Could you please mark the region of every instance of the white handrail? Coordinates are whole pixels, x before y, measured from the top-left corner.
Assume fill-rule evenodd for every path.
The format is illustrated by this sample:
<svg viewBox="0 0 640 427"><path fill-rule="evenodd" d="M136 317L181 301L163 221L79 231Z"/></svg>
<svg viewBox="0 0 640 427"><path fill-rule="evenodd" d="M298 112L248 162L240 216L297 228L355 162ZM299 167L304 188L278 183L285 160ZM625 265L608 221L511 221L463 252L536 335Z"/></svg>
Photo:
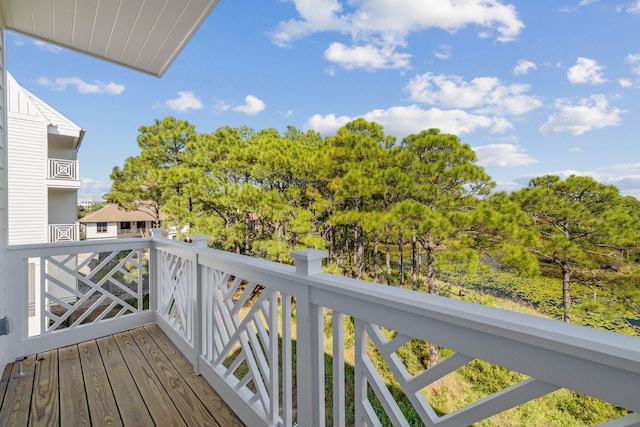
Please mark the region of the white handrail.
<svg viewBox="0 0 640 427"><path fill-rule="evenodd" d="M446 426L467 425L562 387L605 401L637 413L616 421L615 425L630 426L640 422L640 338L613 333L547 319L333 275L320 272L323 255L320 251L294 252L295 267L206 248L207 236L193 236L193 245L160 237L156 228L152 238L94 242L63 242L53 245L25 245L9 248L11 274L20 284L26 281L26 266L29 259L51 260L66 268L60 257L86 253L120 253L150 248L149 273L150 309L42 336L29 337L22 319L19 351L50 348L155 321L160 326L247 425L294 425L294 413L300 425L320 426L325 424L325 376L333 376L333 425L345 424L344 368L347 334L355 341L355 425L380 423L370 403L368 390L372 390L393 423L404 426L407 422L372 363L368 349L374 346L425 424ZM444 416L436 416L422 393L423 388L476 358L525 374L531 378ZM433 342L455 353L422 373L409 374L395 352L412 339ZM333 345L325 346L325 323L332 319ZM16 285L10 298L25 302L26 291ZM9 315L25 319L25 304ZM353 320L354 329L348 333L344 327L347 318ZM332 357L332 367L325 371L325 355ZM125 260L113 268L124 273ZM62 279L49 279L64 288ZM79 264L72 274L85 267Z"/></svg>
<svg viewBox="0 0 640 427"><path fill-rule="evenodd" d="M260 420L267 425L275 425L282 420L270 417L269 407L277 397L264 391L243 389L242 378L230 379L233 375L209 354L231 348L214 324L223 320L224 309L230 317L224 330L231 340L243 335L265 335L258 345L237 340L235 350L246 356L261 347L266 361L272 349L265 342L269 337L246 318L232 316L250 308L251 304L237 305L270 291L284 300L295 297L297 338L297 417L306 425L324 425L324 357L325 351L323 314L328 310L340 318L342 313L355 319L360 340L374 339L380 326L400 333L399 337L415 338L434 343L455 351L457 356L421 374L419 379L398 379L415 406L419 405L423 396L418 392L428 384L427 378L437 379L460 366L447 368L446 364L464 364L473 359L480 359L528 375L532 378L495 397L439 418L426 405L418 412L432 419L423 421L439 425L467 425L560 388L566 388L595 397L632 411L640 412L640 338L590 328L397 288L321 273L321 260L316 251L304 252L297 255L298 268L211 249L195 249L190 259L197 260L198 269L197 288L202 290L201 300L208 303L193 306L197 310L214 311L193 316L203 318L201 342L204 348L196 365L202 374L219 389L238 396L230 398L232 408L241 415L252 409L257 416L245 420L252 425ZM356 375L363 381L371 375L366 366L367 357L356 358ZM279 327L267 321L268 309L260 313L266 331ZM364 401L355 406L366 413L367 391L358 395ZM339 384L334 390L339 408L344 391ZM248 297L236 285L241 280L254 295ZM380 342L386 352L392 356L394 343ZM285 375L290 367L265 364L262 368L281 369ZM342 363L341 348L333 348L332 357ZM256 359L254 376L264 373ZM356 414L356 419L365 422L369 414ZM161 247L174 246L175 242L163 240ZM631 425L638 420L630 418L619 425ZM233 295L222 295L225 287L234 290ZM374 388L381 385L372 380L365 380ZM281 405L282 412L286 414L291 409ZM289 328L284 319L280 330ZM344 417L334 413L334 422ZM254 403L263 398L263 407ZM400 375L403 369L399 364L396 370Z"/></svg>

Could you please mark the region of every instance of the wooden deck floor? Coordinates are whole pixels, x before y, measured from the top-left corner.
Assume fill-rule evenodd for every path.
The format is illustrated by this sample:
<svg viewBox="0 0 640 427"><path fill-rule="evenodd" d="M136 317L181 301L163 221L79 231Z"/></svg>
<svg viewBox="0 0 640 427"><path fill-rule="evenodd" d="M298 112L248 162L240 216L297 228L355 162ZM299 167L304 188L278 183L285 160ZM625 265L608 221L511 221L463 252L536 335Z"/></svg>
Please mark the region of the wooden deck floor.
<svg viewBox="0 0 640 427"><path fill-rule="evenodd" d="M243 426L241 422L203 378L195 374L190 364L157 326L153 325L115 335L31 356L22 363L27 376L15 378L19 364L7 365L0 381L0 426L108 426Z"/></svg>

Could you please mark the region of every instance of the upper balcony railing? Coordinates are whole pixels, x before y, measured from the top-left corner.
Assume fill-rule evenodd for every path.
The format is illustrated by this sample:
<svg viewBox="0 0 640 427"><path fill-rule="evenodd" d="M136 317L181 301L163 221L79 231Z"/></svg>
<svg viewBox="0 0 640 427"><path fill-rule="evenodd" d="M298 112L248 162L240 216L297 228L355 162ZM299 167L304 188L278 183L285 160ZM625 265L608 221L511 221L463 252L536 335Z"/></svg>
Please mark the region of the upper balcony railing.
<svg viewBox="0 0 640 427"><path fill-rule="evenodd" d="M65 241L79 241L79 223L74 223L72 224L49 224L48 239L49 243L53 243Z"/></svg>
<svg viewBox="0 0 640 427"><path fill-rule="evenodd" d="M79 186L79 162L76 160L71 160L51 158L48 159L47 178L48 180L52 180L51 184L57 186L63 185L67 182L73 182L68 185L74 186L77 182Z"/></svg>
<svg viewBox="0 0 640 427"><path fill-rule="evenodd" d="M610 403L630 413L602 426L631 426L640 424L640 338L632 337L445 298L321 273L323 252L313 250L293 252L296 268L207 248L207 236L194 236L191 244L164 239L156 232L152 238L9 247L9 276L17 280L9 299L21 303L8 305L19 329L9 350L13 356L27 355L156 322L247 425L284 426L324 426L327 420L340 427L347 424L407 426L418 422L428 426L466 426L564 387ZM431 408L426 390L447 376L477 359L524 374L517 383L444 415ZM443 360L427 369L405 366L406 346L431 342L448 349ZM28 283L28 263L40 266L33 283ZM36 308L29 313L26 302L31 291L36 294ZM76 296L73 305L57 295L63 293ZM393 375L393 383L380 372L382 364ZM353 400L348 402L346 390L353 390Z"/></svg>

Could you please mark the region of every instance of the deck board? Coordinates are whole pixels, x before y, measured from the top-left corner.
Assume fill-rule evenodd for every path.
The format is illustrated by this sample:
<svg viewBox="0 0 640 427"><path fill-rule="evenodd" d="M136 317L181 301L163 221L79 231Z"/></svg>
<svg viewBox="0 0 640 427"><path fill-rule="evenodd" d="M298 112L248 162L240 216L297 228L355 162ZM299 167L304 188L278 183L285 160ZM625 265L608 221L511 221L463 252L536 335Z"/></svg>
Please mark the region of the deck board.
<svg viewBox="0 0 640 427"><path fill-rule="evenodd" d="M59 420L59 405L58 354L57 350L53 350L38 355L34 377L33 396L31 402L31 407L30 426L36 427L57 425Z"/></svg>
<svg viewBox="0 0 640 427"><path fill-rule="evenodd" d="M21 377L15 377L19 372L19 363L14 363L11 370L8 387L0 409L0 426L16 426L27 425L29 414L30 405L33 388L33 375L36 357L34 354L23 361L23 371L26 375Z"/></svg>
<svg viewBox="0 0 640 427"><path fill-rule="evenodd" d="M89 410L78 346L71 346L59 349L59 371L65 374L65 378L60 383L59 391L60 395L60 424L72 426L85 426L90 424Z"/></svg>
<svg viewBox="0 0 640 427"><path fill-rule="evenodd" d="M8 366L5 366L1 377L0 378L0 401L1 402L3 402L5 393L8 387L9 379L9 378L11 374L11 370L12 366L10 365L6 365ZM0 403L0 408L3 405Z"/></svg>
<svg viewBox="0 0 640 427"><path fill-rule="evenodd" d="M201 376L196 375L187 360L156 325L134 330L30 356L23 362L25 377L15 379L14 374L18 372L18 363L5 367L0 383L0 426L104 426L127 426L131 425L158 426L243 426L243 424Z"/></svg>
<svg viewBox="0 0 640 427"><path fill-rule="evenodd" d="M91 424L98 425L102 422L108 425L114 426L122 426L122 422L118 410L116 403L96 341L89 341L78 345L85 387L90 414Z"/></svg>
<svg viewBox="0 0 640 427"><path fill-rule="evenodd" d="M180 412L184 417L185 422L190 426L197 425L205 419L206 425L215 426L219 426L214 416L210 413L194 391L190 388L185 380L164 353L160 350L151 337L145 330L141 329L130 332L133 338L150 364L157 368L155 373L160 381Z"/></svg>
<svg viewBox="0 0 640 427"><path fill-rule="evenodd" d="M186 358L161 330L157 325L149 325L144 328L149 334L157 345L165 354L180 374L187 382L194 392L201 398L202 402L212 414L216 414L216 418L221 426L225 427L229 426L234 427L239 427L244 425L242 423L217 393L207 393L211 388L203 377L196 375L190 363Z"/></svg>
<svg viewBox="0 0 640 427"><path fill-rule="evenodd" d="M161 404L150 405L146 407L149 412L156 425L165 423L172 426L187 426L161 383L151 367L146 360L128 332L114 335L115 341L120 348L123 357L129 369L132 378L137 385L142 398L146 402L158 402Z"/></svg>

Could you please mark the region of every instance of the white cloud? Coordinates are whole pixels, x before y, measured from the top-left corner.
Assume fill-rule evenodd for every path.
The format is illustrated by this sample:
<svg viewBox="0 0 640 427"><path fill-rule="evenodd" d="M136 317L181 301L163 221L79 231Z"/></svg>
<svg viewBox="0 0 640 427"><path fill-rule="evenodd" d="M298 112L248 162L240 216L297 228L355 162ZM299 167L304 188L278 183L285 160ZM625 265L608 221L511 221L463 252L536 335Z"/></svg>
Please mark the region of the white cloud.
<svg viewBox="0 0 640 427"><path fill-rule="evenodd" d="M565 170L540 172L519 177L512 183L504 183L504 189L501 183L496 186L496 190L503 191L514 191L526 186L531 179L537 177L545 175L557 175L563 180L572 175L590 177L599 182L608 185L614 185L620 190L620 194L627 196L633 196L640 199L640 163L635 164L617 165L612 165L594 170L577 170L571 169Z"/></svg>
<svg viewBox="0 0 640 427"><path fill-rule="evenodd" d="M261 112L265 109L265 103L258 98L252 95L245 96L245 104L238 106L232 108L233 111L238 112L244 113L248 115L253 115L257 114Z"/></svg>
<svg viewBox="0 0 640 427"><path fill-rule="evenodd" d="M575 65L569 68L567 75L567 77L572 84L598 84L605 83L607 80L602 77L602 68L595 60L583 57L579 57L577 60Z"/></svg>
<svg viewBox="0 0 640 427"><path fill-rule="evenodd" d="M78 200L91 199L97 201L102 200L103 195L110 192L111 188L111 182L94 180L94 179L83 177L80 178L81 185L78 191Z"/></svg>
<svg viewBox="0 0 640 427"><path fill-rule="evenodd" d="M125 86L121 84L117 84L113 82L105 83L99 81L89 82L84 81L78 77L61 77L57 78L53 81L46 77L40 77L37 82L43 86L49 86L58 91L62 91L66 90L68 86L75 86L79 94L100 94L119 95L125 90Z"/></svg>
<svg viewBox="0 0 640 427"><path fill-rule="evenodd" d="M496 168L524 166L539 162L537 160L526 153L520 146L512 144L489 144L491 145L472 147L476 153L478 160L478 164L486 168Z"/></svg>
<svg viewBox="0 0 640 427"><path fill-rule="evenodd" d="M503 4L501 0L467 0L463 2L456 0L397 0L393 2L377 0L361 0L357 2L337 0L291 0L295 5L299 18L280 22L277 28L271 35L273 42L282 47L289 47L293 41L318 32L333 32L350 35L354 44L350 47L332 45L334 50L324 55L331 61L343 58L342 52L356 52L358 48L364 48L369 58L377 51L376 57L388 58L382 64L384 68L390 68L388 64L394 64L393 68L400 67L408 67L409 55L402 53L398 53L396 49L406 47L407 36L413 32L434 28L442 29L452 33L471 24L480 27L485 34L493 34L500 41L505 42L515 40L524 27L514 6ZM379 62L364 61L364 68L372 69ZM351 68L357 68L358 62L350 63Z"/></svg>
<svg viewBox="0 0 640 427"><path fill-rule="evenodd" d="M33 40L33 44L37 47L48 52L54 53L58 53L62 51L63 50L61 47L48 43L38 40Z"/></svg>
<svg viewBox="0 0 640 427"><path fill-rule="evenodd" d="M447 60L451 58L451 47L447 45L440 45L437 50L436 49L433 53L436 58L443 60Z"/></svg>
<svg viewBox="0 0 640 427"><path fill-rule="evenodd" d="M632 65L633 66L632 70L635 74L639 74L640 76L640 54L629 54L626 59L626 62Z"/></svg>
<svg viewBox="0 0 640 427"><path fill-rule="evenodd" d="M598 180L604 183L614 185L619 188L622 195L630 195L640 199L640 163L627 163L625 164L614 164L603 168L598 171Z"/></svg>
<svg viewBox="0 0 640 427"><path fill-rule="evenodd" d="M636 14L640 14L640 0L636 0L627 8L627 12L629 13Z"/></svg>
<svg viewBox="0 0 640 427"><path fill-rule="evenodd" d="M514 75L525 75L529 73L529 71L537 69L537 65L534 62L526 60L519 60L518 64L515 67L513 71Z"/></svg>
<svg viewBox="0 0 640 427"><path fill-rule="evenodd" d="M477 113L487 114L510 115L521 115L542 106L542 102L537 97L526 95L530 87L525 84L515 84L507 85L494 77L481 77L475 78L468 82L459 76L435 75L430 72L414 77L407 86L411 99L415 101L443 107L466 109L475 109Z"/></svg>
<svg viewBox="0 0 640 427"><path fill-rule="evenodd" d="M503 192L510 193L516 191L524 187L521 183L514 181L497 181L496 184L494 191L499 192Z"/></svg>
<svg viewBox="0 0 640 427"><path fill-rule="evenodd" d="M167 100L161 105L173 111L185 112L191 110L199 110L203 108L203 105L199 98L195 96L192 92L188 91L179 91L177 98Z"/></svg>
<svg viewBox="0 0 640 427"><path fill-rule="evenodd" d="M362 46L354 46L348 47L341 43L335 42L326 49L325 54L326 59L339 65L348 70L359 68L363 68L367 70L405 68L409 66L411 55L396 52L387 46L376 46L369 44Z"/></svg>
<svg viewBox="0 0 640 427"><path fill-rule="evenodd" d="M473 132L480 129L486 129L495 133L503 132L512 128L511 123L505 119L472 114L459 110L442 110L437 108L423 109L416 105L409 106L398 106L387 109L381 109L373 110L362 115L366 120L378 123L383 126L386 133L401 139L411 134L418 133L423 130L431 128L438 128L444 133L449 133L460 135ZM333 114L323 116L318 114L310 118L305 125L305 129L313 129L324 135L334 134L337 129L355 118L347 116L337 116Z"/></svg>
<svg viewBox="0 0 640 427"><path fill-rule="evenodd" d="M547 121L538 130L544 134L569 132L574 135L580 135L586 132L610 126L616 126L620 124L621 120L621 116L625 111L618 108L610 107L608 101L604 95L592 95L591 97L582 99L577 105L573 105L565 100L557 100L555 105L559 112L550 116Z"/></svg>
<svg viewBox="0 0 640 427"><path fill-rule="evenodd" d="M225 112L231 109L232 107L231 105L227 103L223 100L216 100L215 104L214 105L214 110L216 113L220 113Z"/></svg>
<svg viewBox="0 0 640 427"><path fill-rule="evenodd" d="M353 120L353 118L346 116L337 116L333 114L324 115L317 114L306 120L305 129L312 129L324 135L329 135L334 134L336 130Z"/></svg>
<svg viewBox="0 0 640 427"><path fill-rule="evenodd" d="M633 84L632 80L621 78L618 82L621 87L626 88L631 87Z"/></svg>

